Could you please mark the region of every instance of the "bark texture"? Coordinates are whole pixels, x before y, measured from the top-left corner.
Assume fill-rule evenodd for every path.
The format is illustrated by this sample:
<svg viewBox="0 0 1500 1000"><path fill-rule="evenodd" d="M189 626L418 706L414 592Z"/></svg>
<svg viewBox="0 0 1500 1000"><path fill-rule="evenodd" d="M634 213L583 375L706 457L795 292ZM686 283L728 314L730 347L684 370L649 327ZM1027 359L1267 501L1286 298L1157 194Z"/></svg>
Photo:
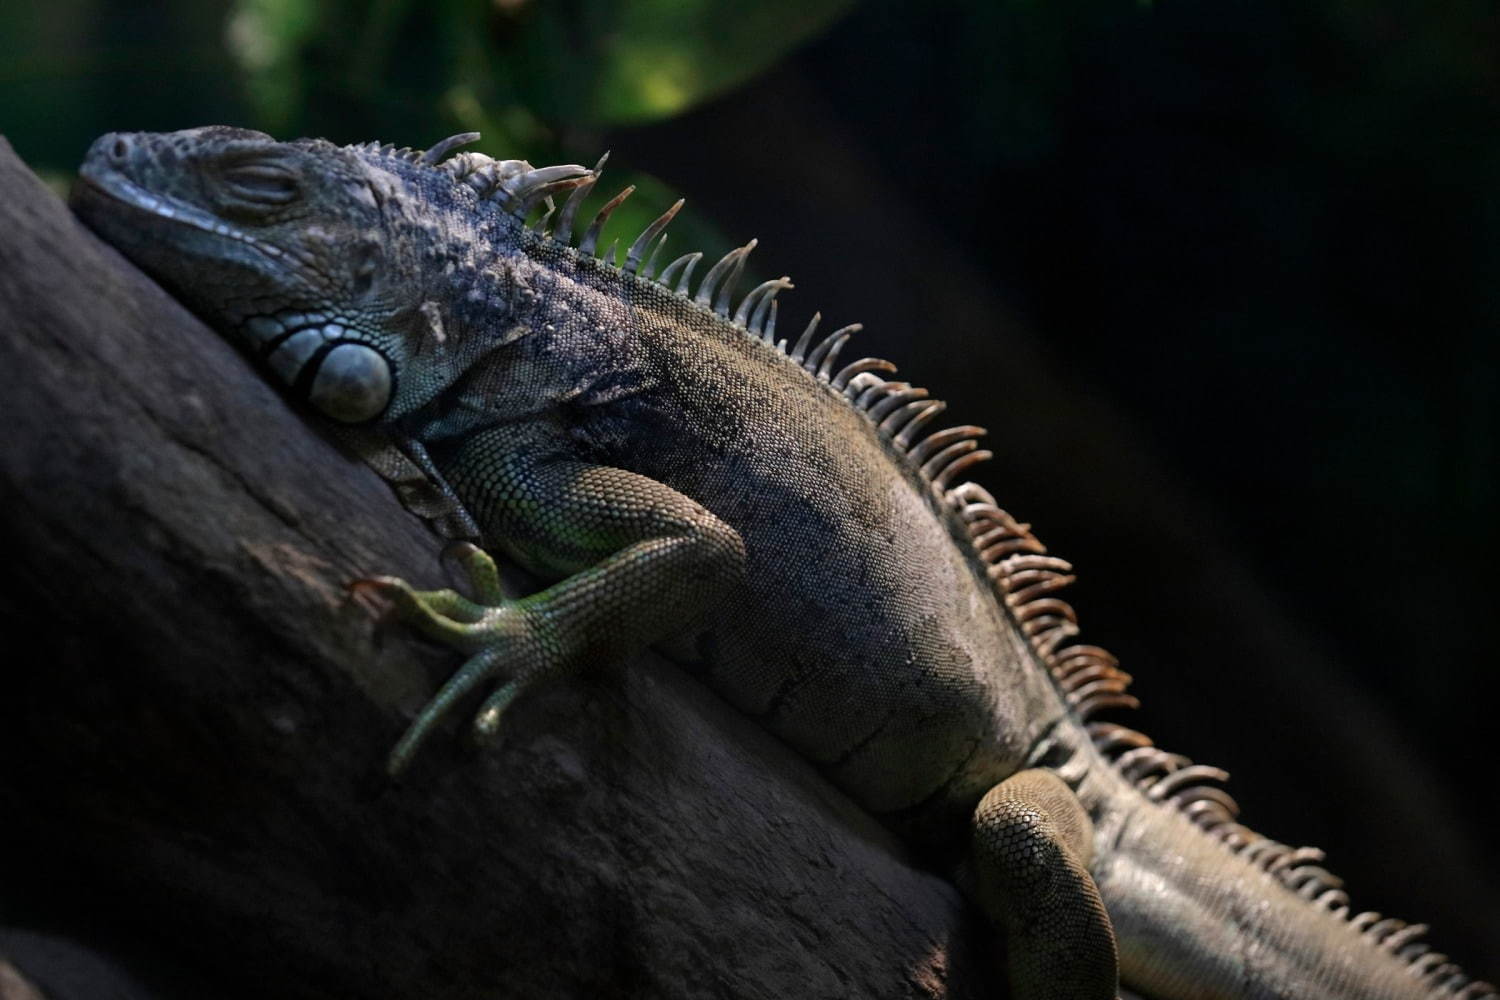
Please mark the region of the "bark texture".
<svg viewBox="0 0 1500 1000"><path fill-rule="evenodd" d="M380 631L343 585L362 574L391 573L439 584L438 544L375 476L320 437L226 344L77 222L0 140L0 499L4 505L0 621L7 634L0 699L0 815L34 853L27 866L67 873L74 906L139 928L167 949L209 954L228 991L299 997L993 997L985 930L947 882L913 865L892 837L820 780L802 760L669 666L650 658L543 692L514 707L503 747L474 754L457 738L435 739L400 785L381 777L382 757L454 659L398 630Z"/></svg>

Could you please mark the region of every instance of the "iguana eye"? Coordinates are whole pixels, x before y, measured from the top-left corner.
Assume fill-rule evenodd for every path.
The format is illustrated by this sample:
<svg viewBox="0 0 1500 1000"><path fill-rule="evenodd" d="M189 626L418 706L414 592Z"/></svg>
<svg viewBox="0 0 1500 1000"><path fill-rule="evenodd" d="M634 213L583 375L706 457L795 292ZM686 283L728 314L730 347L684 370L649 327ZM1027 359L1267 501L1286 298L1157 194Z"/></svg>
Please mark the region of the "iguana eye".
<svg viewBox="0 0 1500 1000"><path fill-rule="evenodd" d="M377 351L360 344L344 343L336 346L323 357L311 384L308 397L310 403L330 418L346 423L360 423L378 416L385 408L390 398L392 381L389 363Z"/></svg>

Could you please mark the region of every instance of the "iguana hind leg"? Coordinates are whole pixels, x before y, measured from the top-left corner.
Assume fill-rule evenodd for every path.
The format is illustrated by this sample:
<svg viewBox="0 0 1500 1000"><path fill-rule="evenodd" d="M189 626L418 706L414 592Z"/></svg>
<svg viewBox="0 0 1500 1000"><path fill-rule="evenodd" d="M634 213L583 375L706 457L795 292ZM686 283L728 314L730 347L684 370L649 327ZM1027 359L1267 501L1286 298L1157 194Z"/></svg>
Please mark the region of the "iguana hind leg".
<svg viewBox="0 0 1500 1000"><path fill-rule="evenodd" d="M474 734L481 739L494 737L504 708L530 687L590 664L616 662L687 627L722 596L743 571L744 549L738 534L693 500L652 479L623 470L581 462L490 451L464 467L469 475L453 477L488 538L501 539L529 570L559 581L535 594L514 600L500 596L493 560L475 546L461 554L477 602L449 590L417 591L397 578L379 577L357 584L391 599L399 616L429 636L468 654L469 658L423 709L389 756L388 772L399 775L443 717L468 695L499 681L474 718Z"/></svg>
<svg viewBox="0 0 1500 1000"><path fill-rule="evenodd" d="M1070 789L1053 772L1027 769L992 787L975 810L971 835L971 868L978 902L1005 937L1007 977L1016 1000L1113 1000L1118 994L1118 960L1113 932L1097 888L1085 867L1091 855L1092 824Z"/></svg>

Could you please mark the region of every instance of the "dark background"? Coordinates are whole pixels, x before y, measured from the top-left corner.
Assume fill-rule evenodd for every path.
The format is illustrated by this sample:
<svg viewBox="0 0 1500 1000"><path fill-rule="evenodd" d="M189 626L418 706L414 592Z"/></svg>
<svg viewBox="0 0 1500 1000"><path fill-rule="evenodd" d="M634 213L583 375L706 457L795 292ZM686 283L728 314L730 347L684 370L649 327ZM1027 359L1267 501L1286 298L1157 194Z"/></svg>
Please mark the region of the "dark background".
<svg viewBox="0 0 1500 1000"><path fill-rule="evenodd" d="M1477 0L1439 4L1378 0L1033 3L1029 2L732 4L169 2L70 2L0 10L0 129L31 164L62 184L96 133L226 122L350 142L376 137L416 146L476 126L493 154L585 162L612 148L610 180L643 184L615 233L627 234L681 192L690 204L673 246L721 250L758 235L757 276L793 275L781 322L797 329L814 306L835 322L865 321L864 352L888 356L950 403L953 416L989 426L997 458L979 479L1082 573L1073 597L1089 638L1118 653L1145 707L1126 718L1168 748L1229 769L1248 824L1287 841L1322 845L1356 904L1435 924L1434 941L1481 975L1500 977L1500 872L1492 853L1495 658L1490 641L1497 547L1500 206L1500 14ZM18 891L0 919L26 923L35 907Z"/></svg>

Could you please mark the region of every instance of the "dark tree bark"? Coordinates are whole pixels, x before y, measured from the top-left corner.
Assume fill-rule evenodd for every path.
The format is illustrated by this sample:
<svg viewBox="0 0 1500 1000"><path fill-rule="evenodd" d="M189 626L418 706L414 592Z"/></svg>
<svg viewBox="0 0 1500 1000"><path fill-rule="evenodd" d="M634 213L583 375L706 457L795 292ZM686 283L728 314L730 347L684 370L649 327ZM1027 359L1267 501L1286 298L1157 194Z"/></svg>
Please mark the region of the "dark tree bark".
<svg viewBox="0 0 1500 1000"><path fill-rule="evenodd" d="M0 714L0 809L13 852L5 869L40 871L66 907L139 929L167 954L205 953L224 992L340 997L783 996L992 996L985 930L945 881L912 865L892 837L820 780L808 765L671 667L651 657L541 692L514 707L503 746L475 754L456 735L435 739L400 785L382 778L382 757L454 659L397 629L377 634L368 610L346 596L346 581L378 572L439 584L438 544L377 478L314 431L227 345L77 222L0 141L0 497L5 507L0 619L7 626Z"/></svg>

